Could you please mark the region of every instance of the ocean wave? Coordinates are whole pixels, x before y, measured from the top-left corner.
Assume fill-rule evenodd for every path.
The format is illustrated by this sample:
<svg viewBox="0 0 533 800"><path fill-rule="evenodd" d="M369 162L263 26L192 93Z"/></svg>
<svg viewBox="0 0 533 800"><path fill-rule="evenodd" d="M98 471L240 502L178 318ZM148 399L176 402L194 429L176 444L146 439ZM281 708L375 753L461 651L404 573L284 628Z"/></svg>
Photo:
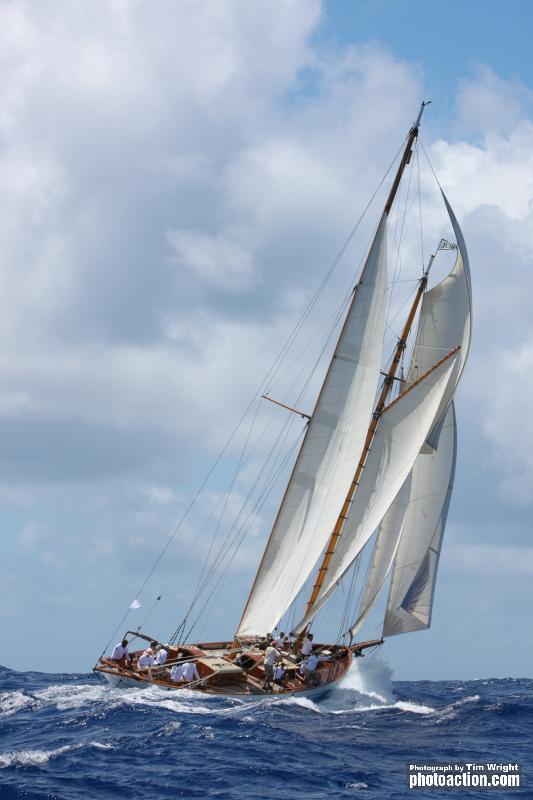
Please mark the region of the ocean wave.
<svg viewBox="0 0 533 800"><path fill-rule="evenodd" d="M78 749L81 745L65 745L65 746L50 750L25 750L0 753L0 768L17 767L37 767L46 764L50 759L74 749Z"/></svg>
<svg viewBox="0 0 533 800"><path fill-rule="evenodd" d="M22 691L0 692L0 717L8 717L30 707L35 705L35 699L26 695Z"/></svg>

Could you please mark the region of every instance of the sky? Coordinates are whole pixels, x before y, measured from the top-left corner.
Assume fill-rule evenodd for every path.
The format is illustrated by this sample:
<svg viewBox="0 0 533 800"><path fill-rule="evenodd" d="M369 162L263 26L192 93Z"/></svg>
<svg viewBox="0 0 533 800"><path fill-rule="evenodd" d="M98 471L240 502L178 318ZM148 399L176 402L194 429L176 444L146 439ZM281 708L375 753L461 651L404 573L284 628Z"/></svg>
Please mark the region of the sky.
<svg viewBox="0 0 533 800"><path fill-rule="evenodd" d="M90 4L0 2L0 426L1 662L15 669L82 673L92 667L223 445L387 169L423 99L433 100L423 117L422 142L462 226L470 256L474 301L474 335L469 363L457 395L459 442L457 474L440 567L432 630L391 639L381 651L399 680L531 676L533 425L529 407L533 389L533 332L531 318L533 234L533 67L528 57L533 11L527 1L422 3L417 0L308 1L185 3L97 0ZM210 541L210 510L221 503L230 472L220 471L167 552L157 587L145 589L140 612L131 612L126 623L136 626L162 587L166 591L151 628L161 640L174 630L187 606ZM260 557L276 497L255 522L231 566L227 590L219 596L201 636L231 637ZM370 227L337 267L309 330L313 337L353 283ZM426 169L421 185L429 218L424 231L426 256L446 227ZM255 460L228 501L236 507L252 479ZM238 460L240 439L229 448L230 464ZM258 444L257 462L268 446Z"/></svg>

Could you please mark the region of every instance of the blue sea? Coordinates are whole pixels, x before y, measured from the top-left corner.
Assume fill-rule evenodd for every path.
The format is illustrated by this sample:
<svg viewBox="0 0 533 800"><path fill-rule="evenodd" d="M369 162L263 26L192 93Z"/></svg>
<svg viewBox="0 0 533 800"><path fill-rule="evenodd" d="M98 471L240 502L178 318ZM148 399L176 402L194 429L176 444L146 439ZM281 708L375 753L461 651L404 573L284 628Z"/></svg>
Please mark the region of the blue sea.
<svg viewBox="0 0 533 800"><path fill-rule="evenodd" d="M150 689L111 690L94 674L63 674L21 673L0 667L0 799L5 800L105 800L113 798L216 798L222 800L317 800L321 798L349 798L510 797L533 797L533 681L528 679L392 682L389 667L373 657L357 660L343 682L317 704L306 698L269 699L244 702ZM411 762L520 762L523 771L520 789L408 789L407 768Z"/></svg>

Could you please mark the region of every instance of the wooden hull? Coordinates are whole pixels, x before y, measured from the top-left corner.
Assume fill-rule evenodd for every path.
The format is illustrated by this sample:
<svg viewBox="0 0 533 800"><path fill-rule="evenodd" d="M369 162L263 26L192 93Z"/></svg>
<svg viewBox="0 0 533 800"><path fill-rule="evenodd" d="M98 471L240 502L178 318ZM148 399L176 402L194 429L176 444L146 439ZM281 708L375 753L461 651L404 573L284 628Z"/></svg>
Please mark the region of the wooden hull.
<svg viewBox="0 0 533 800"><path fill-rule="evenodd" d="M194 692L202 696L219 696L244 699L258 699L262 697L303 695L318 699L328 693L331 689L347 672L351 664L352 654L348 648L337 648L333 645L318 645L316 651L320 653L328 652L320 657L319 665L307 683L301 678L295 657L289 653L283 653L283 665L286 671L284 685L273 684L268 688L263 688L265 674L263 662L264 653L257 649L248 649L245 654L248 662L244 669L235 663L235 654L222 642L196 645L186 645L178 651L170 651L168 663L176 663L183 659L193 661L199 672L200 680L189 683L174 683L170 678L168 669L150 672L136 669L134 665L139 653L133 653L133 666L124 666L105 658L101 659L93 670L102 675L112 688L145 688L154 686L166 691L177 692L185 690Z"/></svg>

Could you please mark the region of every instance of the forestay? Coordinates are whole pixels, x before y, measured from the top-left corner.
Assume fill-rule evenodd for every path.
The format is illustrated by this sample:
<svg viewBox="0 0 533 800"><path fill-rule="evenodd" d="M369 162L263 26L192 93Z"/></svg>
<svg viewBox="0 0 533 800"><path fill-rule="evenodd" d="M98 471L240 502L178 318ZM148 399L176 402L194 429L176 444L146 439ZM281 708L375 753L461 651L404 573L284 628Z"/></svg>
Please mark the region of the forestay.
<svg viewBox="0 0 533 800"><path fill-rule="evenodd" d="M456 458L456 427L453 401L447 413L436 451L430 454L420 454L412 473L411 497L404 525L404 529L396 555L389 593L383 631L383 636L389 636L430 627L434 589L441 546L453 484Z"/></svg>
<svg viewBox="0 0 533 800"><path fill-rule="evenodd" d="M331 559L329 572L312 610L295 629L301 632L334 591L347 570L378 527L410 472L430 429L459 356L457 352L446 357L428 374L407 390L384 410L375 434L362 476L336 549Z"/></svg>
<svg viewBox="0 0 533 800"><path fill-rule="evenodd" d="M386 240L387 217L384 212L373 241L319 396L272 531L238 630L238 635L263 634L274 627L304 584L325 545L339 514L353 476L354 469L363 447L379 379L385 322L387 285Z"/></svg>

